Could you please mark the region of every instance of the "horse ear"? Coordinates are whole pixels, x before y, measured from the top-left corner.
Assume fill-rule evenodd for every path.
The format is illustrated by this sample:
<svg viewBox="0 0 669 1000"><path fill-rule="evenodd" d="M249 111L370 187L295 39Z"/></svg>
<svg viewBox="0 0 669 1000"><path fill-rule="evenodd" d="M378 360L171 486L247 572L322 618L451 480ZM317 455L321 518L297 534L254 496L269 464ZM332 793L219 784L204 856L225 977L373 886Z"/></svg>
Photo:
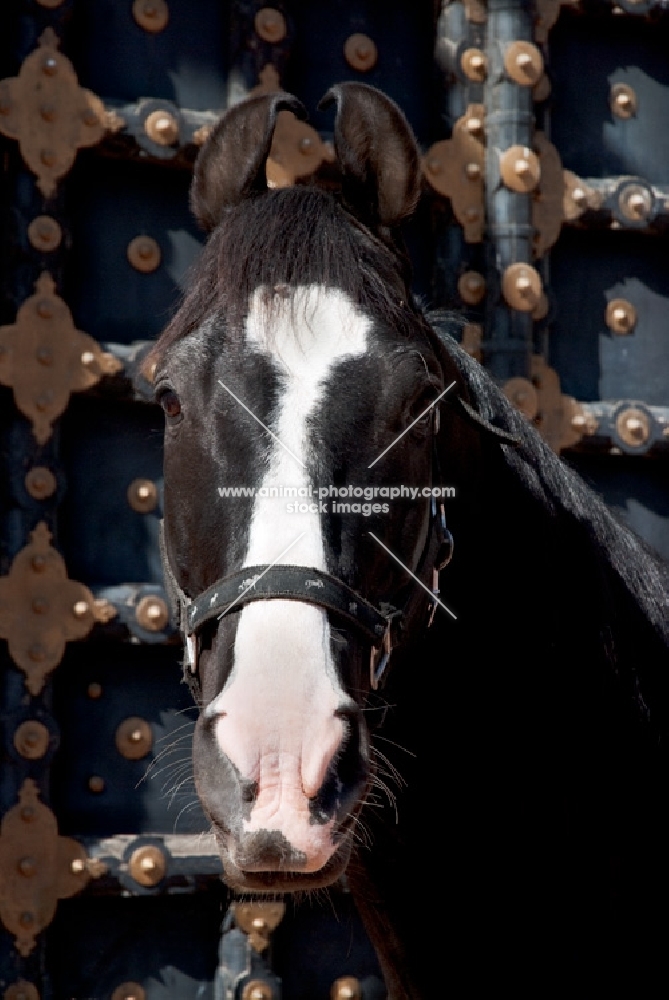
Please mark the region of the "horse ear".
<svg viewBox="0 0 669 1000"><path fill-rule="evenodd" d="M393 226L412 213L416 206L420 192L419 152L414 135L403 113L393 101L376 89L362 83L346 82L331 87L319 104L320 111L336 103L334 135L335 150L343 173L343 194L350 207L365 219L386 226Z"/></svg>
<svg viewBox="0 0 669 1000"><path fill-rule="evenodd" d="M225 209L239 203L245 198L266 189L265 165L270 149L279 110L290 110L297 118L306 119L306 112L302 104L294 97L283 92L276 92L247 99L226 111L205 142L196 160L190 196L192 212L204 230L210 231L218 224Z"/></svg>

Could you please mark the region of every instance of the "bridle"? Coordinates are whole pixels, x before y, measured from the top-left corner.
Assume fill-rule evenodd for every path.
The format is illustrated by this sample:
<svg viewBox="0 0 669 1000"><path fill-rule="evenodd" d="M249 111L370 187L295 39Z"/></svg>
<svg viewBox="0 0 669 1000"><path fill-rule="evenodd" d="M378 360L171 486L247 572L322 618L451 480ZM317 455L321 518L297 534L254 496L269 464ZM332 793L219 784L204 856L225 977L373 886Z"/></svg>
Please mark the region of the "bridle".
<svg viewBox="0 0 669 1000"><path fill-rule="evenodd" d="M208 622L239 610L256 600L287 599L308 603L331 612L356 629L370 644L370 687L376 691L384 677L393 649L406 639L406 624L411 617L412 597L400 609L385 601L374 606L339 578L315 568L281 564L243 568L218 580L195 598L189 597L180 587L169 560L164 537L164 525L161 520L159 537L166 591L172 606L175 622L185 642L184 676L196 702L201 703L197 648L198 631ZM415 575L421 580L429 566L432 572L432 599L429 603L427 625L431 626L438 604L440 572L450 563L453 552L453 539L446 523L445 508L432 497L430 501L430 523L428 533ZM500 445L517 446L521 443L516 435L491 423L458 394L453 400L458 415ZM439 409L435 406L432 427L432 482L440 481L441 473L436 441L439 428Z"/></svg>
<svg viewBox="0 0 669 1000"><path fill-rule="evenodd" d="M189 597L179 585L169 559L164 539L164 523L160 522L160 545L166 589L172 606L176 624L183 637L185 650L184 675L196 701L202 700L198 672L198 634L206 623L238 611L254 601L275 599L294 600L314 605L330 612L357 631L370 645L370 686L375 691L384 677L393 649L406 638L406 623L410 617L411 597L401 609L385 601L374 606L337 576L306 566L280 564L245 567L221 578L194 598ZM430 501L430 526L415 575L421 579L429 567L432 572L432 599L429 603L428 627L432 622L438 603L439 573L452 560L453 538L446 525L445 508L432 497ZM439 481L440 473L435 439L439 429L439 410L435 406L432 431L433 457L433 482Z"/></svg>

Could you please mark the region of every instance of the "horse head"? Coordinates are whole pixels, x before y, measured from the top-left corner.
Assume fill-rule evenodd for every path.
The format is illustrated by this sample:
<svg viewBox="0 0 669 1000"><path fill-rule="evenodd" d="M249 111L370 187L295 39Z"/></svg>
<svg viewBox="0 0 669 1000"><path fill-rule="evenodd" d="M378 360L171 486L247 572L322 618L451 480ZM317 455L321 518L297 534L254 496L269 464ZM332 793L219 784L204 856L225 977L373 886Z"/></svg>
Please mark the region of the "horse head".
<svg viewBox="0 0 669 1000"><path fill-rule="evenodd" d="M307 186L267 191L264 172L277 114L283 108L303 117L302 105L286 94L255 97L227 111L198 155L192 190L193 212L210 234L190 291L155 350L155 393L166 414L164 561L187 640L188 670L201 706L193 747L195 786L216 832L228 883L239 890L282 891L329 885L347 864L373 771L364 703L398 641L426 625L435 566L446 562L450 541L436 497L435 449L440 399L457 376L412 298L397 226L414 208L419 195L419 157L414 137L400 110L379 92L360 84L340 84L324 100L337 105L334 138L340 177L336 191Z"/></svg>

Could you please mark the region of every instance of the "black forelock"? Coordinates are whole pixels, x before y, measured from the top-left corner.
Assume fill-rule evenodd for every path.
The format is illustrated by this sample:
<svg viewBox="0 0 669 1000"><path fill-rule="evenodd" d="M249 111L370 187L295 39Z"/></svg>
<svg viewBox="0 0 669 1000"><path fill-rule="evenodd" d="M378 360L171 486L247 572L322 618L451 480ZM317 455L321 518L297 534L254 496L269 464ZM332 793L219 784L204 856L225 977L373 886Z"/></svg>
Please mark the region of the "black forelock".
<svg viewBox="0 0 669 1000"><path fill-rule="evenodd" d="M186 336L214 313L220 313L230 331L238 329L247 314L250 296L258 287L291 286L318 284L341 290L363 311L372 317L386 321L398 334L408 334L417 317L409 302L407 259L399 247L374 235L343 209L334 195L317 187L296 186L268 191L228 210L210 238L190 277L189 288L179 309L151 353L150 360L158 360L170 345Z"/></svg>

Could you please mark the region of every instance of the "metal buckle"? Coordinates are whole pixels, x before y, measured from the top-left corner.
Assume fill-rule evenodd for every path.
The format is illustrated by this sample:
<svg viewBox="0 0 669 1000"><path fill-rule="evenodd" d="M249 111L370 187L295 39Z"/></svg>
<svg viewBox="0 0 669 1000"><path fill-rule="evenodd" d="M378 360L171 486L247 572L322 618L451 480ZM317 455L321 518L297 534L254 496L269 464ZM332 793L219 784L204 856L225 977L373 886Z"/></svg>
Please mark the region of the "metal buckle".
<svg viewBox="0 0 669 1000"><path fill-rule="evenodd" d="M188 660L188 668L194 676L197 672L197 634L185 634L185 641L186 653Z"/></svg>
<svg viewBox="0 0 669 1000"><path fill-rule="evenodd" d="M437 556L435 560L435 568L438 572L443 569L450 563L453 553L454 542L451 534L447 527L444 504L440 503L437 508L436 500L432 497L432 516L435 523L440 544L437 552Z"/></svg>
<svg viewBox="0 0 669 1000"><path fill-rule="evenodd" d="M391 623L389 622L384 633L382 645L378 650L372 646L370 654L370 685L372 690L376 691L387 667L392 652L391 629ZM375 660L380 654L380 659L377 666Z"/></svg>
<svg viewBox="0 0 669 1000"><path fill-rule="evenodd" d="M439 570L433 567L432 592L435 598L431 605L431 608L427 624L427 629L432 626L438 604L436 599L439 595L440 592L439 587Z"/></svg>

